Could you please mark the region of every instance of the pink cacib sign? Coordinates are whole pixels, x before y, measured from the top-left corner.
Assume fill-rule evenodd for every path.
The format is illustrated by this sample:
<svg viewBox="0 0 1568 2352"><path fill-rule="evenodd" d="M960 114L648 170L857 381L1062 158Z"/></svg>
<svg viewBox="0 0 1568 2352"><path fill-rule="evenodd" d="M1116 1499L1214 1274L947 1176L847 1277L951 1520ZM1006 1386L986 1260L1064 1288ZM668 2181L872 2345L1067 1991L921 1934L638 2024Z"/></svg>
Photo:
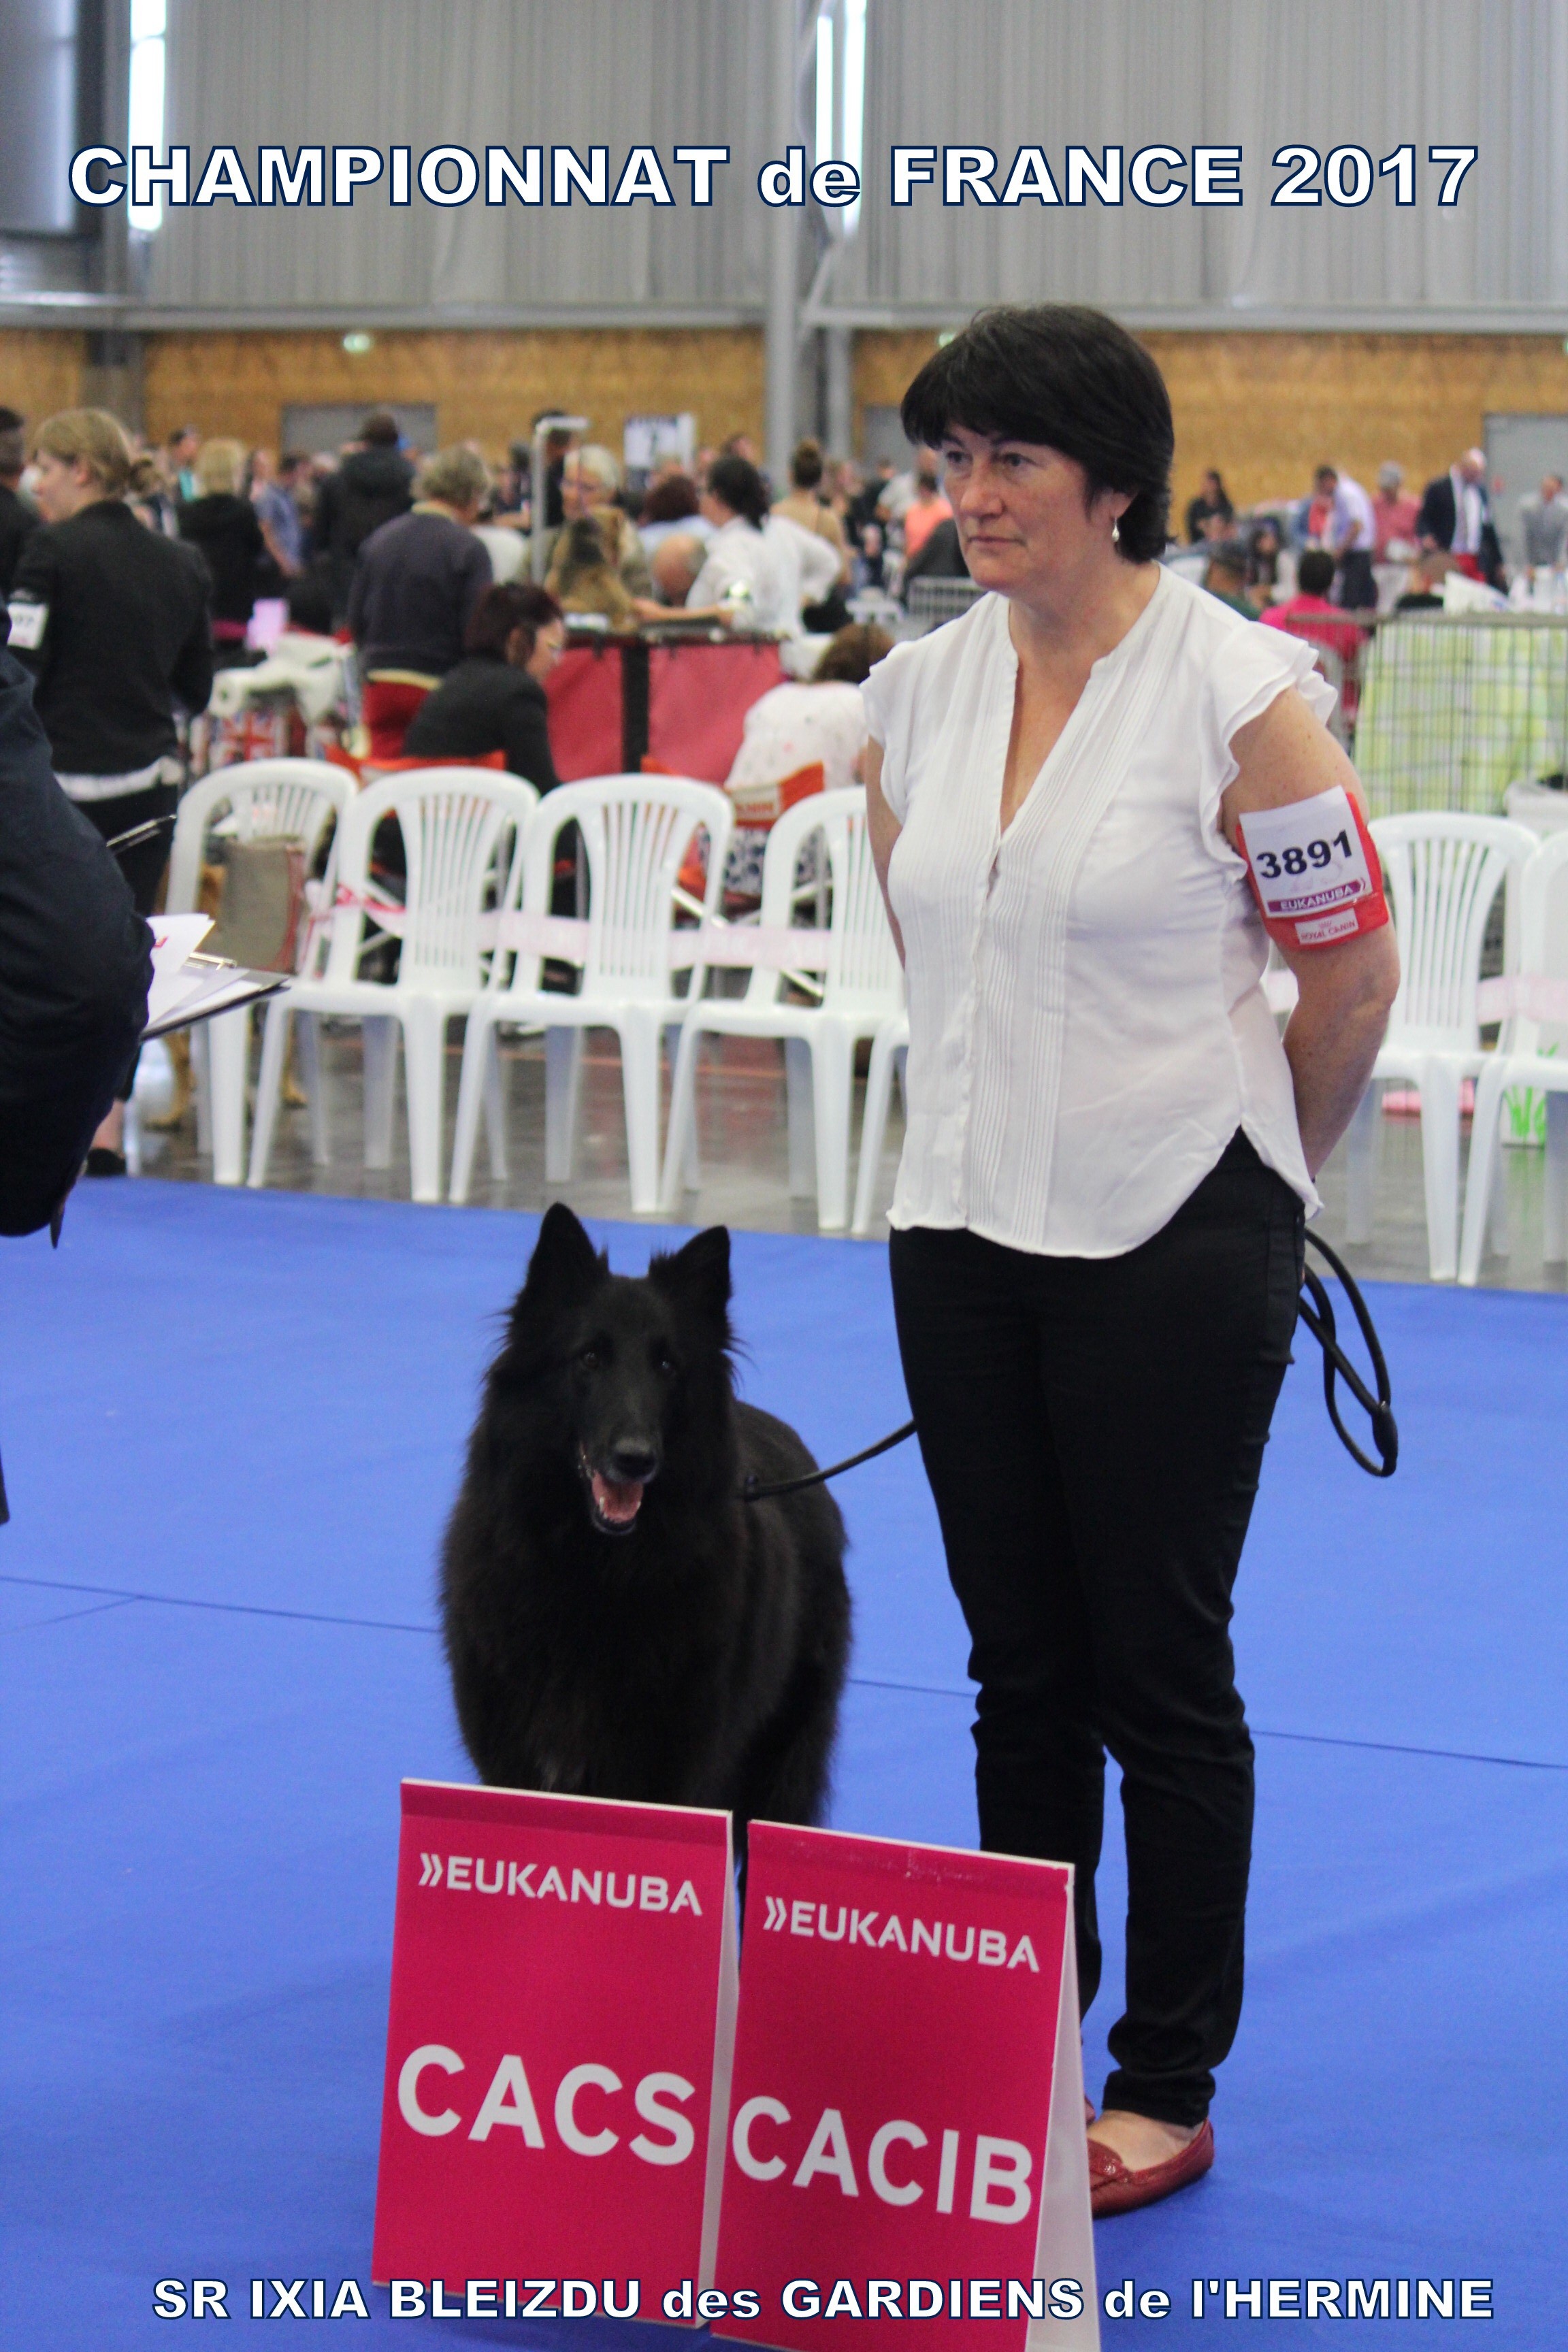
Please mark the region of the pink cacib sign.
<svg viewBox="0 0 1568 2352"><path fill-rule="evenodd" d="M1020 2352L1099 2345L1068 1867L756 1822L751 1830L742 2010L734 2065L717 2288L760 2290L760 2317L716 2319L715 2333L820 2352L849 2340L904 2344L911 2316L929 2352Z"/></svg>
<svg viewBox="0 0 1568 2352"><path fill-rule="evenodd" d="M730 1822L726 1813L420 1782L405 1782L373 2270L376 2281L425 2281L436 2309L461 2310L468 2282L481 2283L480 2309L503 2316L529 2281L572 2285L578 2314L593 2307L659 2318L665 2292L712 2283L735 2011L735 1941Z"/></svg>

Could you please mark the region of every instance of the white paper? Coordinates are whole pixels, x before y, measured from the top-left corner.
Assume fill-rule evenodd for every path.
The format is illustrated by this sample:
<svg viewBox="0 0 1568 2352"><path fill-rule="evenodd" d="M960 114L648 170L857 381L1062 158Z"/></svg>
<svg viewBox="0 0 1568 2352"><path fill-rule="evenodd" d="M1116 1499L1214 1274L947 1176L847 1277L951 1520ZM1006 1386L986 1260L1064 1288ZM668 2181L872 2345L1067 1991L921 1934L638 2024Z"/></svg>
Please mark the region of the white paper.
<svg viewBox="0 0 1568 2352"><path fill-rule="evenodd" d="M12 647L30 651L37 650L42 641L47 624L49 606L30 599L18 599L8 604L10 626L9 642Z"/></svg>
<svg viewBox="0 0 1568 2352"><path fill-rule="evenodd" d="M1246 854L1261 898L1265 920L1297 920L1330 915L1373 895L1373 879L1352 810L1344 788L1336 787L1310 798L1265 810L1248 811L1240 821Z"/></svg>
<svg viewBox="0 0 1568 2352"><path fill-rule="evenodd" d="M287 974L257 973L226 960L196 956L201 940L212 927L212 918L201 913L154 917L153 921L153 975L143 1040L265 997L287 985Z"/></svg>

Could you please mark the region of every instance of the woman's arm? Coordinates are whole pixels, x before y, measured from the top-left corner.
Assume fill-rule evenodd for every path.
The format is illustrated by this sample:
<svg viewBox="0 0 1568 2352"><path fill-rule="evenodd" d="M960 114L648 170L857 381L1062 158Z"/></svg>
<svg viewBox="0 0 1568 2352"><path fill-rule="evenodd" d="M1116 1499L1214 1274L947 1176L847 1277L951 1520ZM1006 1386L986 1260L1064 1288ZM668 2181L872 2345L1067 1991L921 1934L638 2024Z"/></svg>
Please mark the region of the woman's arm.
<svg viewBox="0 0 1568 2352"><path fill-rule="evenodd" d="M903 942L889 894L889 871L893 850L902 828L889 807L880 787L884 746L870 738L860 755L867 796L868 821L874 860L891 932L901 964L906 961Z"/></svg>
<svg viewBox="0 0 1568 2352"><path fill-rule="evenodd" d="M1307 950L1280 947L1285 961L1298 981L1300 997L1283 1039L1293 1078L1298 1120L1307 1168L1315 1175L1349 1124L1371 1076L1399 982L1398 955L1391 924L1332 945ZM1309 799L1340 785L1365 807L1351 761L1297 692L1288 689L1231 740L1240 771L1221 798L1222 826L1233 847L1237 846L1237 821L1248 813Z"/></svg>

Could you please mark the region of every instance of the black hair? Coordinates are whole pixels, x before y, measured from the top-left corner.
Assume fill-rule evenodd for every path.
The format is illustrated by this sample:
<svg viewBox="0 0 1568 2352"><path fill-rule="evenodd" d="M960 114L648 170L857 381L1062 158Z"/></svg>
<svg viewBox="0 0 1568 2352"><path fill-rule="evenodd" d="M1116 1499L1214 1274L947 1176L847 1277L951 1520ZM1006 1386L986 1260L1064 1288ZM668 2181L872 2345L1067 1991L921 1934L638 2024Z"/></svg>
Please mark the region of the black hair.
<svg viewBox="0 0 1568 2352"><path fill-rule="evenodd" d="M953 426L1048 446L1084 467L1087 505L1106 489L1131 493L1131 503L1120 519L1117 553L1131 563L1157 559L1166 544L1174 438L1169 398L1162 374L1149 352L1110 318L1086 306L1002 306L983 312L926 362L905 393L900 413L904 432L913 444L938 447Z"/></svg>
<svg viewBox="0 0 1568 2352"><path fill-rule="evenodd" d="M734 456L723 456L715 461L708 475L708 489L736 513L761 530L769 512L768 490L758 469L747 460Z"/></svg>
<svg viewBox="0 0 1568 2352"><path fill-rule="evenodd" d="M359 437L367 447L396 447L400 439L400 433L396 419L389 411L381 410L369 413L362 422Z"/></svg>
<svg viewBox="0 0 1568 2352"><path fill-rule="evenodd" d="M806 438L796 445L791 458L791 475L794 487L802 490L814 489L823 480L824 462L820 446L814 439Z"/></svg>
<svg viewBox="0 0 1568 2352"><path fill-rule="evenodd" d="M649 488L642 504L640 519L645 523L675 522L695 516L700 511L696 484L685 474L675 474L663 478Z"/></svg>
<svg viewBox="0 0 1568 2352"><path fill-rule="evenodd" d="M1324 597L1331 587L1335 572L1335 559L1326 550L1310 548L1300 555L1298 565L1298 589L1304 593Z"/></svg>
<svg viewBox="0 0 1568 2352"><path fill-rule="evenodd" d="M558 600L542 585L531 583L510 582L490 585L477 601L464 632L464 648L468 655L496 655L503 656L513 633L521 628L529 639L527 654L531 655L540 631L552 622L563 618Z"/></svg>

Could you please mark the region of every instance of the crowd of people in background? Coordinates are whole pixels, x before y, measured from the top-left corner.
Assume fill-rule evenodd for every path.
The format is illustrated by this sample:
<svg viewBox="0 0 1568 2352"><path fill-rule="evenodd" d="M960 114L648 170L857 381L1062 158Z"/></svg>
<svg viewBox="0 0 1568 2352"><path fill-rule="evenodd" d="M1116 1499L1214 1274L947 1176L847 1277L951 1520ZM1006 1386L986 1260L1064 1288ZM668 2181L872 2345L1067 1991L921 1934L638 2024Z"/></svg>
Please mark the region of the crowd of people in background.
<svg viewBox="0 0 1568 2352"><path fill-rule="evenodd" d="M860 468L803 439L783 483L769 481L746 435L630 477L613 450L543 423L493 464L472 445L415 452L389 411L369 413L351 445L329 457L256 446L182 425L150 448L102 411L71 410L36 424L0 405L0 593L63 788L108 839L143 826L148 838L123 857L138 908L152 910L167 856L166 831L199 731L271 692L319 733L276 748L341 750L367 772L392 761L498 760L546 792L558 782L545 687L569 634L668 628L816 640L748 717L730 786L743 796L803 768L847 781L865 736L859 687L926 582L967 580L959 527L934 450ZM1376 614L1540 599L1541 583L1568 609L1568 496L1555 473L1518 503L1519 562L1509 578L1491 510L1485 453L1470 448L1415 496L1397 462L1383 464L1370 492L1342 466L1324 461L1301 497L1237 508L1215 467L1184 509L1186 545L1166 551L1238 613L1314 640L1353 726L1360 656ZM89 1167L112 1173L122 1166L119 1107L100 1129ZM209 759L255 756L248 743L207 737ZM726 886L755 893L757 873L736 866ZM743 840L754 868L763 835Z"/></svg>
<svg viewBox="0 0 1568 2352"><path fill-rule="evenodd" d="M1403 566L1410 575L1399 594L1429 603L1433 583L1453 573L1500 594L1511 584L1493 517L1485 451L1471 447L1416 496L1405 488L1405 470L1392 458L1381 465L1371 493L1343 467L1326 462L1315 467L1310 488L1296 499L1265 501L1238 513L1216 468L1207 470L1184 517L1187 547L1207 551L1217 592L1260 610L1281 598L1280 553L1296 562L1310 552L1331 558L1331 604L1363 615L1390 608L1375 574ZM1561 572L1568 560L1568 501L1561 475L1547 474L1535 490L1517 500L1518 538L1523 560L1512 573Z"/></svg>

